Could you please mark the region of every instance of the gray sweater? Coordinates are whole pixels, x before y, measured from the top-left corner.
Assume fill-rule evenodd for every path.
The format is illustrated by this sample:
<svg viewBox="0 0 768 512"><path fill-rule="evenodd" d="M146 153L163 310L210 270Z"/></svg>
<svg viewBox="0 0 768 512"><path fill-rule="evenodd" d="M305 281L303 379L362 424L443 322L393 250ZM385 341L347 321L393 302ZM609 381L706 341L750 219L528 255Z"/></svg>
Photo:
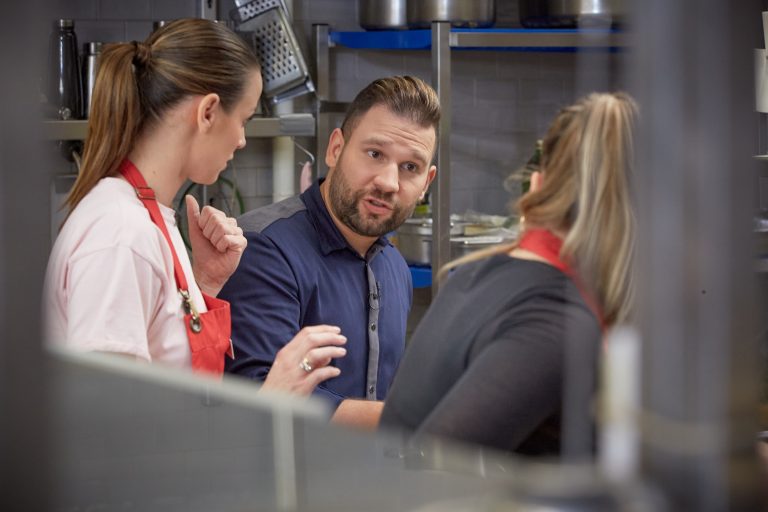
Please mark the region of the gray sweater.
<svg viewBox="0 0 768 512"><path fill-rule="evenodd" d="M512 452L534 455L555 454L560 451L560 426L565 368L565 347L572 347L579 355L579 370L588 376L588 384L571 393L577 412L589 421L594 383L592 378L600 348L601 328L571 279L553 267L543 263L498 255L458 268L443 286L408 343L382 414L381 426L400 428L417 434L432 434Z"/></svg>

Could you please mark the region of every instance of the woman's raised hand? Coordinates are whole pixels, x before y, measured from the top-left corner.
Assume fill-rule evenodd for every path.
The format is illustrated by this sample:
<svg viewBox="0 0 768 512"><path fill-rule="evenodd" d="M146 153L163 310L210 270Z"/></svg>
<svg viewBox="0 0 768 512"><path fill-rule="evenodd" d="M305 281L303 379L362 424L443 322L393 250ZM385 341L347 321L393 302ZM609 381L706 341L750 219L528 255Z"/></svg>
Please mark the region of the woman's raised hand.
<svg viewBox="0 0 768 512"><path fill-rule="evenodd" d="M187 212L189 237L192 250L192 265L195 278L201 290L210 296L216 296L232 273L236 270L243 252L247 244L242 229L238 227L235 218L227 217L224 212L210 206L205 206L201 211L195 198L188 194L185 198Z"/></svg>

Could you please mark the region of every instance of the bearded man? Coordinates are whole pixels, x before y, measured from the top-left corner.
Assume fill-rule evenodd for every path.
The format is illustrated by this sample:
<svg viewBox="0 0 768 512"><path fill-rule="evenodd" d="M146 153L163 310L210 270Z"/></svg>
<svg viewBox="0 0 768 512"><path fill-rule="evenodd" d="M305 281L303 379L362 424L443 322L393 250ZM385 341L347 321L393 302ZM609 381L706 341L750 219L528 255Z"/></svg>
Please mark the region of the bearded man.
<svg viewBox="0 0 768 512"><path fill-rule="evenodd" d="M237 269L218 296L231 302L234 360L227 359L227 371L257 380L264 380L279 350L304 327L321 324L338 326L347 338L346 355L329 363L339 368L339 375L320 384L314 394L327 400L334 409L333 422L367 428L376 427L384 400L404 350L407 317L412 303L412 281L405 260L384 236L406 221L434 178L437 169L433 165L441 107L434 89L418 78L403 76L377 79L360 92L350 106L341 128L332 131L325 159L330 171L301 195L247 213L237 220L249 243ZM304 360L300 366L307 373L331 360L325 361Z"/></svg>

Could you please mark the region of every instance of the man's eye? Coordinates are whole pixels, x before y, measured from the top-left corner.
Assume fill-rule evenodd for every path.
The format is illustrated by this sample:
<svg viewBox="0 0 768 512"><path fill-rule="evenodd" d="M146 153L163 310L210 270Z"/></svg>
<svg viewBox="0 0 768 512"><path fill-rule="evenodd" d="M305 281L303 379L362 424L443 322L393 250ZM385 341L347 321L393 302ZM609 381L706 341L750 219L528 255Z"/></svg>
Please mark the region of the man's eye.
<svg viewBox="0 0 768 512"><path fill-rule="evenodd" d="M378 151L374 150L368 150L368 156L372 157L370 158L378 159L381 155L382 154Z"/></svg>
<svg viewBox="0 0 768 512"><path fill-rule="evenodd" d="M416 172L418 171L418 167L416 164L412 163L406 163L402 165L404 169L409 172Z"/></svg>

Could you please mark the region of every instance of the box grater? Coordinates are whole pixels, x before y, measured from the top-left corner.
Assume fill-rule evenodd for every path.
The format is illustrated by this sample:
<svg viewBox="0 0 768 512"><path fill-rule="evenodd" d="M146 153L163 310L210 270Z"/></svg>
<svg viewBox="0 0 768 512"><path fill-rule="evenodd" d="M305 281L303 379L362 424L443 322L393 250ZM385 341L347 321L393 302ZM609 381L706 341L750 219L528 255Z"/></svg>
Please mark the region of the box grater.
<svg viewBox="0 0 768 512"><path fill-rule="evenodd" d="M306 64L288 19L283 0L254 0L233 10L230 15L235 19L241 20L236 30L250 42L262 65L263 94L272 104L303 94L309 93L315 90Z"/></svg>
<svg viewBox="0 0 768 512"><path fill-rule="evenodd" d="M269 9L276 7L282 8L285 13L288 14L287 8L283 0L254 0L250 1L246 0L235 0L237 7L230 11L230 17L237 23L243 23L255 17Z"/></svg>

